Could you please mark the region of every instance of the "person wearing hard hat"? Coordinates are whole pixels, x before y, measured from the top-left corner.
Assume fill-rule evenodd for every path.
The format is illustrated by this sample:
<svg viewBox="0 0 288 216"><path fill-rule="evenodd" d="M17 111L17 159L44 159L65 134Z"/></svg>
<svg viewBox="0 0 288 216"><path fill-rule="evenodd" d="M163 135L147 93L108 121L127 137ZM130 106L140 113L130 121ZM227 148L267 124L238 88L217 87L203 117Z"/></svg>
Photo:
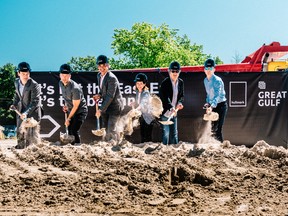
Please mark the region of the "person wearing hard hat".
<svg viewBox="0 0 288 216"><path fill-rule="evenodd" d="M24 134L20 131L23 120L33 117L38 123L40 129L40 121L43 113L40 94L41 94L41 88L39 84L33 79L30 76L31 69L29 64L26 62L22 62L18 64L17 70L17 74L19 78L16 79L14 84L15 86L15 92L13 102L10 109L18 110L21 115L17 115L17 145L14 147L17 149L22 149L26 147L31 144L30 141L26 139ZM35 133L35 136L39 136L39 137L33 137L33 140L39 142L40 140L40 133ZM27 130L32 130L32 128L28 128ZM36 144L38 143L33 143Z"/></svg>
<svg viewBox="0 0 288 216"><path fill-rule="evenodd" d="M68 116L65 122L65 126L68 127L68 131L69 135L73 135L76 139L70 144L75 145L81 144L80 130L86 118L88 113L88 109L84 95L80 85L71 79L71 75L72 71L70 65L66 64L62 64L59 69L60 75L60 79L59 84L62 94L64 101L63 112L67 112Z"/></svg>
<svg viewBox="0 0 288 216"><path fill-rule="evenodd" d="M106 128L106 134L104 140L113 144L118 144L121 140L120 132L117 129L117 123L119 120L122 112L124 108L124 104L122 94L120 90L119 82L116 76L109 69L110 65L107 56L103 55L99 55L96 60L96 63L98 66L99 73L97 75L97 79L100 91L99 94L93 96L94 100L97 101L102 100L102 102L95 114L95 116L99 118L101 115L103 127Z"/></svg>
<svg viewBox="0 0 288 216"><path fill-rule="evenodd" d="M163 106L163 110L161 118L162 121L167 121L169 118L174 124L166 125L162 124L162 141L164 145L171 144L178 144L178 132L177 115L178 111L184 108L183 104L184 100L184 82L179 76L181 71L181 67L178 61L174 61L170 63L168 71L169 77L165 78L162 82L159 90L160 96Z"/></svg>
<svg viewBox="0 0 288 216"><path fill-rule="evenodd" d="M214 138L221 142L223 142L223 140L222 129L227 112L228 108L225 90L224 88L224 84L221 78L218 76L214 74L215 70L215 62L214 60L209 58L205 61L204 66L204 71L206 75L206 77L204 80L204 84L207 95L206 98L206 103L204 104L204 108L208 109L207 108L211 107L213 112L214 112L218 113L219 117L218 121L213 121L212 124L212 133Z"/></svg>
<svg viewBox="0 0 288 216"><path fill-rule="evenodd" d="M139 108L142 114L141 115L139 119L140 125L141 143L147 142L151 142L152 140L152 134L153 126L152 121L153 123L154 118L149 111L149 102L150 94L149 89L147 86L148 80L147 76L143 73L138 73L140 74L137 74L134 80L135 84L136 98L136 100L134 104L135 108Z"/></svg>

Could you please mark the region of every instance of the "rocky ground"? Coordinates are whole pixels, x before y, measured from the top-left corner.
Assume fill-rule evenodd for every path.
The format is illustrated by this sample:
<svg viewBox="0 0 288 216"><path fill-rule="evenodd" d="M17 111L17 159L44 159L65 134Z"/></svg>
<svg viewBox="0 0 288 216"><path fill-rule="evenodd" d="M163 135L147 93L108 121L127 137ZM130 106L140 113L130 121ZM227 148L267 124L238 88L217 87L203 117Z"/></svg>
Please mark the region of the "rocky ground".
<svg viewBox="0 0 288 216"><path fill-rule="evenodd" d="M249 149L244 146L235 146L228 141L224 141L221 145L217 142L200 144L181 143L177 145L165 146L159 143L132 144L128 142L121 146L112 146L104 142L97 142L75 146L67 145L63 146L45 141L38 145L33 145L21 150L15 149L16 140L0 140L0 215L110 215L117 216L132 215L220 215L288 215L288 150L281 147L270 146L264 141L257 142L254 147Z"/></svg>

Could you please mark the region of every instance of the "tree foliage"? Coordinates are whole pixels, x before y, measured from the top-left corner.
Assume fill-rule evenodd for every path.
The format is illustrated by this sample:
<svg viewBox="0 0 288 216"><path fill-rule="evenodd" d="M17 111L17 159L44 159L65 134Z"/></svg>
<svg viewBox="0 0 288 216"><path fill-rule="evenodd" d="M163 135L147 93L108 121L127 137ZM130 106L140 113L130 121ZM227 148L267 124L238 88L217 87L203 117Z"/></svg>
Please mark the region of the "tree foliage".
<svg viewBox="0 0 288 216"><path fill-rule="evenodd" d="M115 29L111 46L114 51L114 57L109 57L111 68L116 69L150 68L167 67L171 61L176 60L183 66L202 65L206 59L211 56L203 53L203 45L192 44L187 35L179 36L177 29L170 29L167 24L163 24L158 27L154 26L151 24L143 22L144 23L136 23L133 25L131 30L123 29ZM97 70L96 60L95 57L88 56L86 57L73 57L69 62L74 70L79 71L86 71ZM222 62L219 57L214 57L217 64L223 63Z"/></svg>
<svg viewBox="0 0 288 216"><path fill-rule="evenodd" d="M15 71L16 67L9 63L0 68L0 83L1 87L0 96L0 125L4 125L15 124L15 114L11 111L9 111L9 108L12 103L14 94L14 89Z"/></svg>
<svg viewBox="0 0 288 216"><path fill-rule="evenodd" d="M175 60L179 61L181 65L196 65L203 64L208 55L203 53L203 47L200 45L192 44L189 38L185 35L182 37L178 35L178 29L170 29L167 24L163 24L158 27L156 27L150 24L144 22L142 23L136 23L133 25L131 30L121 29L116 29L113 38L112 46L115 56L120 56L118 60L113 59L113 68L121 69L132 68L144 68L163 67L167 67L171 61Z"/></svg>
<svg viewBox="0 0 288 216"><path fill-rule="evenodd" d="M95 56L89 56L85 57L72 57L70 61L68 63L71 67L73 71L96 71L97 69L96 60Z"/></svg>

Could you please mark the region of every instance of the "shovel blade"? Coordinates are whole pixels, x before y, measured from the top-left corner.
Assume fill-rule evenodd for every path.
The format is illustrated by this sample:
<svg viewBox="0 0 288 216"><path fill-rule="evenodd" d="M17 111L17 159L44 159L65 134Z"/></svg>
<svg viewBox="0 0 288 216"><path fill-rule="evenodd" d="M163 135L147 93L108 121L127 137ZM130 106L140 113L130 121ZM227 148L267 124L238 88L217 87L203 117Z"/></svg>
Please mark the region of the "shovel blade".
<svg viewBox="0 0 288 216"><path fill-rule="evenodd" d="M102 129L92 130L92 133L97 136L103 136L105 133L105 128L100 128Z"/></svg>
<svg viewBox="0 0 288 216"><path fill-rule="evenodd" d="M174 124L174 122L169 120L170 121L159 121L161 124L166 125L170 125Z"/></svg>
<svg viewBox="0 0 288 216"><path fill-rule="evenodd" d="M73 135L69 135L66 133L64 133L60 132L60 140L62 144L66 144L71 143L74 141L75 137Z"/></svg>
<svg viewBox="0 0 288 216"><path fill-rule="evenodd" d="M217 121L219 118L219 114L215 112L212 112L208 114L204 114L203 119L206 121Z"/></svg>
<svg viewBox="0 0 288 216"><path fill-rule="evenodd" d="M28 128L36 127L38 124L38 122L32 117L30 118L28 118L23 121L22 120L21 127Z"/></svg>

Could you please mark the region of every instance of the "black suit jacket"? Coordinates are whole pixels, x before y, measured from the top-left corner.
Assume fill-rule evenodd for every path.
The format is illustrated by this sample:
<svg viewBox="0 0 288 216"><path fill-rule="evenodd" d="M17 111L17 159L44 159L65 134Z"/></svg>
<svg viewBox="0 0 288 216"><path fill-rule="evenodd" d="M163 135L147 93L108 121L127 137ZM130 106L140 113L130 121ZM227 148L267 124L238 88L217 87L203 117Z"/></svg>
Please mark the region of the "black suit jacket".
<svg viewBox="0 0 288 216"><path fill-rule="evenodd" d="M172 83L170 77L166 77L162 82L159 90L160 96L163 106L163 110L162 114L166 113L166 111L171 109L173 107L172 103L173 95L173 90ZM184 100L184 83L182 79L178 78L178 92L176 105L180 103L183 104Z"/></svg>
<svg viewBox="0 0 288 216"><path fill-rule="evenodd" d="M36 81L31 78L28 80L24 87L23 94L23 95L20 94L19 89L19 78L17 78L14 83L15 87L15 93L13 101L13 104L17 109L20 113L25 113L27 114L27 118L33 117L36 121L40 121L42 114L41 97L40 99L41 90L40 86Z"/></svg>

